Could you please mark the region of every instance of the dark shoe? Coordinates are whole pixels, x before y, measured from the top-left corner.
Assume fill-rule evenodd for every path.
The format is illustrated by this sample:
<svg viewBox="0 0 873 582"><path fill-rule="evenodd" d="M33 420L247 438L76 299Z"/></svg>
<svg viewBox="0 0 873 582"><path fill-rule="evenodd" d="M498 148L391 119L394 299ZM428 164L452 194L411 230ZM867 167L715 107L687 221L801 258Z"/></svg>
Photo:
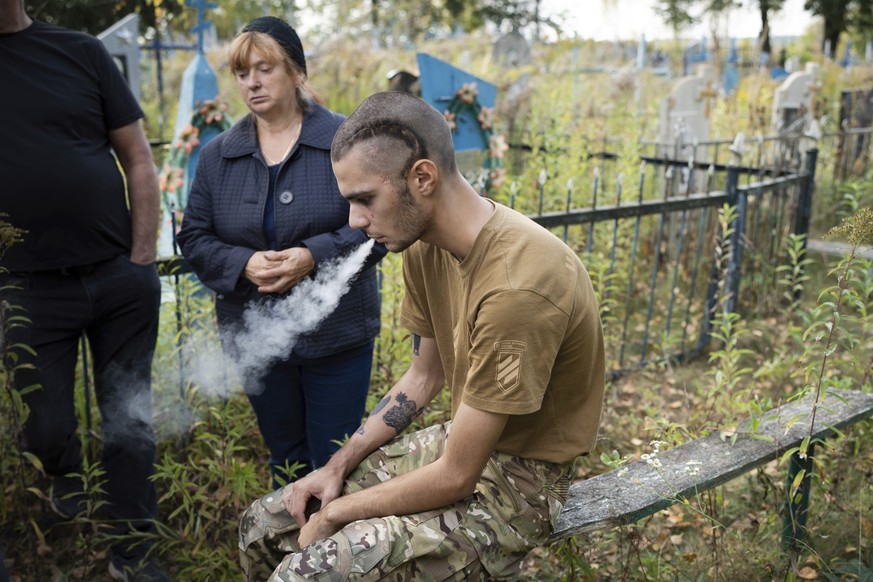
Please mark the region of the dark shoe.
<svg viewBox="0 0 873 582"><path fill-rule="evenodd" d="M172 582L171 578L159 569L155 563L152 557L125 558L115 555L111 556L109 566L109 573L112 579L124 582Z"/></svg>
<svg viewBox="0 0 873 582"><path fill-rule="evenodd" d="M82 479L77 476L53 476L51 482L49 496L52 510L64 519L73 519L86 510L86 501L84 492Z"/></svg>

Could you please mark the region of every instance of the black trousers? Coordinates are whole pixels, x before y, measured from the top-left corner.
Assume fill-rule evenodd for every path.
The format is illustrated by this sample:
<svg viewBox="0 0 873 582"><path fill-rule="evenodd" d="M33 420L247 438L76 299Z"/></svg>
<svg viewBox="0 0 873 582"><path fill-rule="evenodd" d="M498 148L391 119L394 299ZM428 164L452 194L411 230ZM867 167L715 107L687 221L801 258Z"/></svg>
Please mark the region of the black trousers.
<svg viewBox="0 0 873 582"><path fill-rule="evenodd" d="M160 282L154 265L142 266L130 262L125 254L115 258L95 265L65 270L0 275L0 298L24 309L21 313L31 322L11 330L6 341L30 346L37 355L18 350L23 362L33 363L35 369L18 371L14 382L18 389L36 385L41 387L25 394L24 399L30 410L24 429L24 448L39 457L49 475L58 476L81 470L82 455L74 404L74 386L79 340L83 330L88 337L94 368L94 388L102 422L103 443L102 462L105 473L109 517L129 521L138 529L151 529L142 520L155 517L157 506L155 486L148 480L154 469L155 449L151 407L151 365L157 336L160 299Z"/></svg>

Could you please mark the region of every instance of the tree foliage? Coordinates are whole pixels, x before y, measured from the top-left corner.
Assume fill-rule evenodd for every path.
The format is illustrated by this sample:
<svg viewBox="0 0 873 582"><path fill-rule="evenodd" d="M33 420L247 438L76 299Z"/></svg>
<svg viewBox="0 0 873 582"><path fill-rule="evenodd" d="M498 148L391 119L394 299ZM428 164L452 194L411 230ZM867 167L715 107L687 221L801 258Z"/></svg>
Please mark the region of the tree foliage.
<svg viewBox="0 0 873 582"><path fill-rule="evenodd" d="M26 12L33 18L74 30L78 30L96 35L130 13L139 13L142 20L141 25L145 28L153 27L160 18L171 18L183 12L183 0L46 0L39 2L32 0L25 0Z"/></svg>
<svg viewBox="0 0 873 582"><path fill-rule="evenodd" d="M698 8L701 14L707 15L714 19L744 5L742 0L658 0L654 8L655 11L677 36L685 28L697 22L699 18L692 15L692 9ZM762 52L771 53L769 29L769 16L782 8L785 0L754 0L761 17L761 27L758 39ZM829 0L820 0L824 3Z"/></svg>
<svg viewBox="0 0 873 582"><path fill-rule="evenodd" d="M823 47L829 44L831 51L835 51L842 33L847 32L853 32L864 38L870 38L873 31L873 0L806 0L804 7L813 14L822 17L824 24Z"/></svg>
<svg viewBox="0 0 873 582"><path fill-rule="evenodd" d="M696 0L657 0L653 9L672 30L675 37L678 37L682 30L697 22L697 18L691 15L690 9L696 2Z"/></svg>
<svg viewBox="0 0 873 582"><path fill-rule="evenodd" d="M293 20L297 10L304 10L316 16L320 22L323 35L372 33L384 44L399 45L413 42L425 35L438 31L448 33L459 28L469 32L488 26L503 28L548 27L560 33L560 24L541 14L540 0L446 0L440 3L429 0L239 0L232 2L214 2L219 5L208 13L208 19L215 27L220 38L231 37L247 22L256 17L269 14ZM140 13L142 32L166 26L177 32L189 31L196 22L196 10L186 6L185 0L47 0L26 0L27 13L40 20L96 35L131 12Z"/></svg>
<svg viewBox="0 0 873 582"><path fill-rule="evenodd" d="M317 16L320 23L317 27L316 35L324 37L368 34L373 35L379 44L386 46L403 46L411 44L424 37L450 34L457 30L469 32L488 27L503 29L547 26L560 33L560 25L552 19L542 14L540 6L541 0L445 0L438 2L431 0L299 0L300 8ZM270 13L279 15L274 8ZM229 12L231 8L222 8Z"/></svg>

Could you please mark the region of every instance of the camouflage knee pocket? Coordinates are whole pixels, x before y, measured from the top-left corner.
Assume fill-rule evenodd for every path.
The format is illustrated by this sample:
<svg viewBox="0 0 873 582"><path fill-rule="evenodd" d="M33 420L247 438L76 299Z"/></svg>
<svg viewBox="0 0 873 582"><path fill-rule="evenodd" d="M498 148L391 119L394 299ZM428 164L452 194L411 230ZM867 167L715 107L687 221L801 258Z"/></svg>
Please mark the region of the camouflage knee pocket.
<svg viewBox="0 0 873 582"><path fill-rule="evenodd" d="M389 579L427 581L467 579L466 573L479 572L478 555L459 528L465 510L465 506L453 506L408 516L393 516L354 522L329 538L315 542L302 550L285 558L271 578L271 582L290 582L294 580L335 581L345 580L370 581Z"/></svg>
<svg viewBox="0 0 873 582"><path fill-rule="evenodd" d="M246 552L249 547L255 544L263 545L273 552L287 553L297 551L299 547L296 541L299 528L297 523L284 507L282 500L282 493L293 485L288 485L283 489L275 491L255 501L243 514L240 521L239 538L239 547L242 552Z"/></svg>

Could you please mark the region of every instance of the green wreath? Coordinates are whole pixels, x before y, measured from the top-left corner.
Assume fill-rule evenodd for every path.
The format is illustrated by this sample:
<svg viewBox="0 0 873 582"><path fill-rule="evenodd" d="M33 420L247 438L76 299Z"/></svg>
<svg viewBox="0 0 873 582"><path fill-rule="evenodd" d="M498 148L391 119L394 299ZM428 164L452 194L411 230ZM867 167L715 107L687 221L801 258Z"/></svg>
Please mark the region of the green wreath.
<svg viewBox="0 0 873 582"><path fill-rule="evenodd" d="M484 194L490 194L498 190L506 183L506 171L504 167L504 153L508 148L503 135L496 132L494 128L495 120L495 108L484 107L479 103L477 86L475 82L464 84L453 96L444 114L451 130L455 132L457 128L457 116L467 109L477 121L480 132L487 146L489 155L483 166L488 169L488 175L484 188Z"/></svg>

